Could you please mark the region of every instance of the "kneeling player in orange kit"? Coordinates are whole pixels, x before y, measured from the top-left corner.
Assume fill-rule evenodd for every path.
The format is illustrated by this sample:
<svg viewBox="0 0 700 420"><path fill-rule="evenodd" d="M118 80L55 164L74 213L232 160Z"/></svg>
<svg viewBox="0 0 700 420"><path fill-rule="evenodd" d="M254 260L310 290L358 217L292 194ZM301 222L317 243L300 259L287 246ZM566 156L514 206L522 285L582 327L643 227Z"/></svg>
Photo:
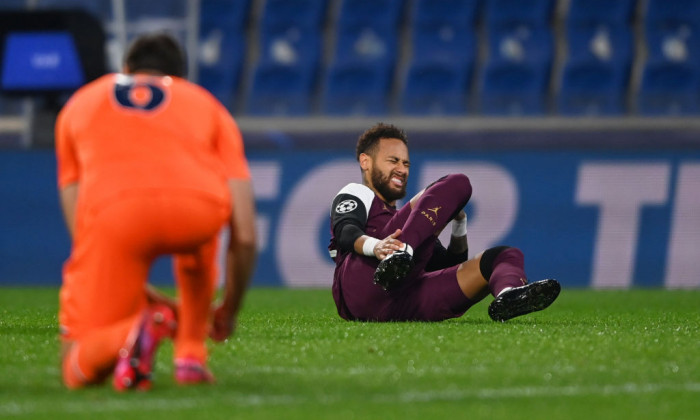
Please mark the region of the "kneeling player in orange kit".
<svg viewBox="0 0 700 420"><path fill-rule="evenodd" d="M55 129L59 188L62 207L73 240L71 254L64 267L60 300L59 319L63 349L63 381L70 389L103 382L112 374L115 389L148 389L156 350L163 338L174 337L175 379L180 385L214 381L206 366L208 354L205 342L208 334L218 342L230 336L254 267L256 254L254 197L241 135L228 111L210 93L184 79L185 57L177 42L169 35L159 34L138 37L126 54L123 74L107 74L79 89L60 112ZM173 254L178 300L166 299L147 286L149 269L157 256ZM228 225L231 233L227 253L222 303L212 306L217 284L216 255L218 234Z"/></svg>

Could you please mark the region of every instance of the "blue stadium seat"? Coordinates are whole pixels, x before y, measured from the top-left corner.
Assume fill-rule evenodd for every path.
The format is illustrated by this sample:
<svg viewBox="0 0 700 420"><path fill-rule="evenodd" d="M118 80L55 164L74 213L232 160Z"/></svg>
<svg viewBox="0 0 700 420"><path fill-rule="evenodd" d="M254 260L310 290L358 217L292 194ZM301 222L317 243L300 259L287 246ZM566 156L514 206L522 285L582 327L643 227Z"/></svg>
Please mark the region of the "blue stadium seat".
<svg viewBox="0 0 700 420"><path fill-rule="evenodd" d="M233 110L238 95L246 49L244 33L250 7L250 0L208 0L201 3L198 68L198 83L210 91L229 109Z"/></svg>
<svg viewBox="0 0 700 420"><path fill-rule="evenodd" d="M645 17L645 24L647 27L668 28L673 28L685 24L698 24L700 21L700 1L694 0L647 0L647 7Z"/></svg>
<svg viewBox="0 0 700 420"><path fill-rule="evenodd" d="M543 63L551 63L554 52L554 43L551 31L548 27L516 26L507 28L499 27L489 28L488 33L488 43L489 61L501 61L512 62L525 61Z"/></svg>
<svg viewBox="0 0 700 420"><path fill-rule="evenodd" d="M261 35L260 58L254 70L253 83L248 99L248 112L257 115L303 115L311 113L313 93L320 60L321 48L321 37L318 29L308 26L287 26L275 25L269 27Z"/></svg>
<svg viewBox="0 0 700 420"><path fill-rule="evenodd" d="M474 61L476 54L476 38L472 26L464 23L440 22L426 21L414 23L411 35L412 57L412 62L424 62L429 61L452 62L457 64L470 63Z"/></svg>
<svg viewBox="0 0 700 420"><path fill-rule="evenodd" d="M645 34L648 56L651 61L667 61L680 63L687 62L700 63L700 25L690 24L682 24L676 27L665 27L649 26L645 28Z"/></svg>
<svg viewBox="0 0 700 420"><path fill-rule="evenodd" d="M543 27L549 26L552 19L555 4L554 0L489 0L486 2L485 15L485 20L488 27L506 27L522 25Z"/></svg>
<svg viewBox="0 0 700 420"><path fill-rule="evenodd" d="M260 63L275 63L280 65L293 66L317 66L320 60L321 55L322 41L320 32L314 28L299 26L291 26L287 27L279 26L269 28L260 34Z"/></svg>
<svg viewBox="0 0 700 420"><path fill-rule="evenodd" d="M494 115L535 115L547 112L548 91L551 72L553 52L553 41L551 32L547 27L525 26L489 28L489 56L484 66L481 79L480 108L482 113Z"/></svg>
<svg viewBox="0 0 700 420"><path fill-rule="evenodd" d="M316 70L307 66L289 66L267 63L258 66L255 70L252 83L247 102L247 112L252 115L273 116L297 116L310 114L312 110L312 94L316 77Z"/></svg>
<svg viewBox="0 0 700 420"><path fill-rule="evenodd" d="M271 28L279 27L300 26L306 28L315 28L319 31L324 23L327 7L327 0L266 0L262 14L261 27L261 31L267 31Z"/></svg>
<svg viewBox="0 0 700 420"><path fill-rule="evenodd" d="M524 61L518 62L492 61L485 66L482 77L480 97L480 110L483 114L490 115L513 116L539 115L547 112L548 91L550 74L550 69L548 65Z"/></svg>
<svg viewBox="0 0 700 420"><path fill-rule="evenodd" d="M467 102L471 79L471 66L457 65L438 61L417 63L409 68L407 74L401 98L401 111L406 114L413 115L464 115L467 110Z"/></svg>
<svg viewBox="0 0 700 420"><path fill-rule="evenodd" d="M247 25L251 7L251 0L208 0L200 2L200 22L205 25L211 22L221 22L222 25L226 25L230 30L243 31Z"/></svg>
<svg viewBox="0 0 700 420"><path fill-rule="evenodd" d="M397 36L395 31L385 26L379 25L375 27L362 24L354 25L345 24L340 26L337 30L337 37L335 47L335 52L333 60L335 64L340 65L357 62L366 63L388 63L393 64L397 56Z"/></svg>
<svg viewBox="0 0 700 420"><path fill-rule="evenodd" d="M601 24L611 26L621 26L630 25L632 21L636 0L570 0L569 11L566 20L566 27L577 26L597 26Z"/></svg>
<svg viewBox="0 0 700 420"><path fill-rule="evenodd" d="M241 77L246 45L242 34L224 26L211 25L202 26L200 31L198 69L198 83L212 93L229 109L233 109Z"/></svg>
<svg viewBox="0 0 700 420"><path fill-rule="evenodd" d="M676 63L666 60L661 61L648 61L643 70L642 78L637 96L637 102L638 112L643 115L689 115L698 113L700 106L698 99L698 92L700 88L700 69L696 65L688 63Z"/></svg>
<svg viewBox="0 0 700 420"><path fill-rule="evenodd" d="M391 86L393 67L388 64L355 62L349 64L337 65L331 65L326 74L321 107L324 114L331 115L385 115L389 110L389 94Z"/></svg>
<svg viewBox="0 0 700 420"><path fill-rule="evenodd" d="M449 23L455 25L466 25L473 26L476 22L480 7L480 0L415 0L412 21L413 25L421 23Z"/></svg>
<svg viewBox="0 0 700 420"><path fill-rule="evenodd" d="M560 88L557 99L558 112L567 115L617 115L625 112L625 103L630 74L634 46L630 29L625 26L574 26L567 27L568 55L562 72Z"/></svg>
<svg viewBox="0 0 700 420"><path fill-rule="evenodd" d="M617 66L611 66L599 61L589 60L591 61L572 61L565 64L562 74L561 84L557 99L557 106L559 114L566 115L612 116L624 114L626 110L626 96L629 79L629 69Z"/></svg>
<svg viewBox="0 0 700 420"><path fill-rule="evenodd" d="M595 26L569 26L566 30L566 36L568 47L568 54L567 61L599 61L615 65L622 63L629 66L633 60L635 45L634 36L631 29L627 26L609 26L605 25Z"/></svg>
<svg viewBox="0 0 700 420"><path fill-rule="evenodd" d="M365 25L377 28L383 26L391 30L395 30L398 26L403 12L403 6L405 2L402 0L343 0L338 14L337 24L341 26L348 25Z"/></svg>
<svg viewBox="0 0 700 420"><path fill-rule="evenodd" d="M397 58L397 30L382 24L363 22L352 23L348 22L338 25L334 55L330 65L326 70L321 106L322 112L335 115L378 115L388 112L392 76ZM349 3L365 4L369 3L364 0L356 0Z"/></svg>

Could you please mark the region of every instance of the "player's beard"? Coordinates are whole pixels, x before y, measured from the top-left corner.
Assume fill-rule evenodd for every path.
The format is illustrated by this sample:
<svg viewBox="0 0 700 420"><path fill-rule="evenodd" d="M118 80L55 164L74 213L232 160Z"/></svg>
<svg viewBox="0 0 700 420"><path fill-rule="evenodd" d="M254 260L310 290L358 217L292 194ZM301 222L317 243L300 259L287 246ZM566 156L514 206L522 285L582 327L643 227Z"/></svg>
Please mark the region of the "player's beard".
<svg viewBox="0 0 700 420"><path fill-rule="evenodd" d="M379 169L371 168L371 176L372 184L380 195L388 202L392 202L406 196L406 180L404 177L404 182L402 186L399 190L392 188L391 181L391 172L385 177Z"/></svg>

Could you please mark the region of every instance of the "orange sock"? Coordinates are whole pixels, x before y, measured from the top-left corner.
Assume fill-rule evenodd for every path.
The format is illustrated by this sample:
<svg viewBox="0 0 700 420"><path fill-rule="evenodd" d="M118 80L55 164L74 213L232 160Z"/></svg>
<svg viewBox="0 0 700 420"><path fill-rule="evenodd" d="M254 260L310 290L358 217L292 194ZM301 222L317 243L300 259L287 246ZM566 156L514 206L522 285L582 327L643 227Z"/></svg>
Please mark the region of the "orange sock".
<svg viewBox="0 0 700 420"><path fill-rule="evenodd" d="M64 384L71 389L81 388L88 385L101 383L112 373L120 350L123 346L130 331L138 320L140 316L136 315L127 319L87 334L74 342L63 358L62 367Z"/></svg>

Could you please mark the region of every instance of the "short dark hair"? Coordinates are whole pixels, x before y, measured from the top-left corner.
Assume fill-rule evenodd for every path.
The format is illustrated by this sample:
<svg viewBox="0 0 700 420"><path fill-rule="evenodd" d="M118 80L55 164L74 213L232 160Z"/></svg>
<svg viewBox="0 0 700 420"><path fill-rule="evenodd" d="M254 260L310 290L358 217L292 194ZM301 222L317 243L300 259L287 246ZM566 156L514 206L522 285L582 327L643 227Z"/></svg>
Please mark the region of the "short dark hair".
<svg viewBox="0 0 700 420"><path fill-rule="evenodd" d="M132 42L125 56L124 63L130 72L145 70L157 71L163 74L180 77L185 77L185 55L177 40L169 34L163 33L141 35Z"/></svg>
<svg viewBox="0 0 700 420"><path fill-rule="evenodd" d="M379 140L388 138L401 140L404 144L408 145L407 140L407 136L403 130L391 124L379 123L367 130L359 137L356 148L356 159L359 161L360 154L364 153L374 157Z"/></svg>

